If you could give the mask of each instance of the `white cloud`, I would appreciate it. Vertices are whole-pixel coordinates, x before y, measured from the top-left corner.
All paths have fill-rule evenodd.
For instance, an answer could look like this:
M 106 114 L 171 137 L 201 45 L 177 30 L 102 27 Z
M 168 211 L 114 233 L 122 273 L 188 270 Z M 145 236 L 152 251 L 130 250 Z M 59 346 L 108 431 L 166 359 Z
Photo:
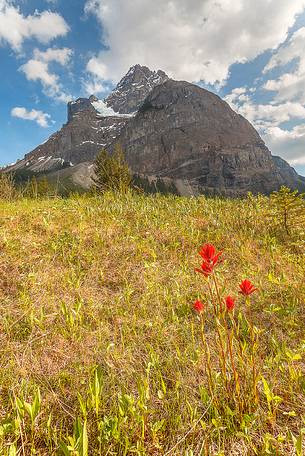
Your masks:
M 289 121 L 300 122 L 305 121 L 305 107 L 300 103 L 290 101 L 282 103 L 256 104 L 251 99 L 251 95 L 252 91 L 242 87 L 234 89 L 225 99 L 231 106 L 235 110 L 249 120 L 257 129 L 273 154 L 281 156 L 285 159 L 292 165 L 305 164 L 305 125 L 298 125 L 291 129 L 283 128 L 282 124 Z
M 108 88 L 102 81 L 95 77 L 90 77 L 82 81 L 82 86 L 86 94 L 90 96 L 91 95 L 98 95 L 103 94 L 108 91 Z
M 235 103 L 230 102 L 231 94 L 225 98 L 231 105 L 237 111 L 260 129 L 270 126 L 278 126 L 285 122 L 297 119 L 305 119 L 305 108 L 302 104 L 294 102 L 286 102 L 278 105 L 270 104 L 256 104 L 251 101 L 249 96 L 243 95 L 237 99 L 235 99 Z
M 296 15 L 305 9 L 305 0 L 234 0 L 173 0 L 169 1 L 157 0 L 87 0 L 85 11 L 96 15 L 102 26 L 103 43 L 108 48 L 88 61 L 87 71 L 103 80 L 117 80 L 135 63 L 145 64 L 152 69 L 161 68 L 174 78 L 195 81 L 203 80 L 207 83 L 224 83 L 229 74 L 229 67 L 235 62 L 243 62 L 251 60 L 266 50 L 275 48 L 286 39 L 289 28 L 294 24 Z
M 225 97 L 225 101 L 231 105 L 233 109 L 236 109 L 236 102 L 238 106 L 239 105 L 244 102 L 249 101 L 250 101 L 250 97 L 247 93 L 248 89 L 244 87 L 240 87 L 232 90 L 232 92 Z
M 270 60 L 264 69 L 264 73 L 267 73 L 275 68 L 283 67 L 284 65 L 291 64 L 293 68 L 290 72 L 286 72 L 276 79 L 270 79 L 265 83 L 264 88 L 267 90 L 276 92 L 275 98 L 280 101 L 293 100 L 297 100 L 305 105 L 305 27 L 302 27 L 293 34 L 287 43 L 280 47 Z M 296 65 L 292 64 L 296 61 Z
M 0 0 L 0 44 L 7 44 L 12 47 L 15 51 L 20 51 L 24 40 L 33 38 L 44 44 L 48 43 L 53 39 L 60 36 L 64 36 L 69 31 L 69 27 L 62 16 L 57 13 L 49 11 L 44 11 L 40 13 L 36 11 L 33 15 L 24 16 L 18 7 L 14 6 L 14 3 L 10 0 Z
M 73 52 L 71 49 L 67 48 L 50 48 L 45 51 L 41 51 L 37 49 L 34 50 L 34 58 L 38 60 L 41 60 L 45 62 L 49 62 L 54 61 L 59 63 L 62 65 L 66 65 L 70 60 L 72 56 Z
M 23 107 L 16 107 L 11 110 L 11 115 L 14 117 L 20 118 L 21 119 L 34 121 L 40 126 L 45 128 L 49 127 L 49 121 L 52 117 L 50 115 L 41 111 L 33 109 L 30 111 Z
M 282 66 L 290 62 L 296 58 L 300 60 L 301 66 L 305 71 L 305 69 L 304 45 L 305 35 L 305 27 L 301 27 L 301 28 L 294 32 L 286 44 L 282 45 L 273 55 L 265 67 L 263 71 L 265 73 L 277 67 Z
M 57 87 L 58 81 L 58 76 L 49 72 L 48 63 L 34 59 L 32 59 L 20 67 L 21 71 L 25 73 L 27 79 L 33 81 L 40 81 L 45 86 Z
M 33 81 L 38 81 L 43 85 L 44 91 L 47 95 L 59 101 L 65 102 L 69 101 L 72 97 L 64 92 L 62 85 L 59 80 L 59 76 L 50 70 L 49 65 L 52 62 L 56 62 L 62 66 L 68 64 L 72 55 L 72 49 L 64 48 L 59 49 L 55 48 L 50 48 L 45 51 L 41 51 L 36 48 L 33 53 L 33 58 L 24 64 L 19 68 L 25 75 L 28 80 Z
M 299 125 L 290 130 L 284 130 L 278 127 L 272 127 L 267 130 L 264 136 L 266 142 L 275 155 L 278 155 L 286 159 L 292 165 L 305 165 L 305 125 Z
M 266 90 L 275 92 L 274 97 L 272 102 L 268 104 L 256 104 L 249 100 L 242 99 L 246 91 L 236 89 L 226 97 L 227 101 L 237 110 L 255 125 L 273 154 L 278 155 L 284 158 L 292 165 L 305 165 L 305 159 L 305 47 L 305 27 L 302 27 L 293 33 L 286 43 L 278 47 L 262 72 L 266 75 L 271 71 L 276 69 L 281 71 L 285 66 L 285 73 L 280 75 L 277 79 L 269 79 L 263 86 Z M 298 122 L 294 127 L 283 127 L 282 124 L 289 121 Z M 287 65 L 290 66 L 290 71 L 287 71 Z
M 260 133 L 273 154 L 283 157 L 292 165 L 305 165 L 305 41 L 305 26 L 296 30 L 286 42 L 278 47 L 263 70 L 263 74 L 267 75 L 274 70 L 281 72 L 277 78 L 267 80 L 262 87 L 266 90 L 274 92 L 272 101 L 268 104 L 256 104 L 251 99 L 251 94 L 244 88 L 234 89 L 226 98 L 232 107 L 254 124 Z

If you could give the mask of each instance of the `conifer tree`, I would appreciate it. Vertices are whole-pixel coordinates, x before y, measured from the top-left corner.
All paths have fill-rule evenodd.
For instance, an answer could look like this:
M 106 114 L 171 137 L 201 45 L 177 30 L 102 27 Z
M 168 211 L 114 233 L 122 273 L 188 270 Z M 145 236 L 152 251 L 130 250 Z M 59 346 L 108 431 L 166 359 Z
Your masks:
M 54 190 L 54 186 L 51 186 L 46 176 L 39 177 L 37 178 L 36 176 L 32 176 L 31 180 L 28 183 L 25 193 L 28 197 L 33 198 L 45 197 L 50 196 L 50 195 L 55 193 Z
M 38 179 L 37 183 L 38 185 L 38 196 L 49 196 L 51 192 L 51 188 L 48 180 L 46 176 L 41 177 L 43 178 Z
M 114 153 L 111 155 L 104 149 L 99 153 L 95 161 L 94 171 L 95 175 L 94 180 L 94 188 L 98 193 L 102 193 L 108 190 L 112 190 L 122 192 L 126 192 L 131 184 L 132 178 L 127 164 L 125 160 L 123 151 L 121 146 L 118 143 L 115 147 Z
M 28 197 L 33 198 L 37 198 L 38 196 L 38 183 L 36 177 L 37 176 L 32 176 L 30 180 L 30 182 L 29 180 L 25 189 L 25 195 Z
M 279 191 L 272 193 L 270 197 L 272 215 L 277 225 L 283 228 L 287 235 L 291 235 L 294 231 L 305 227 L 305 200 L 304 198 L 305 194 L 300 194 L 297 190 L 293 191 L 286 186 L 282 186 Z

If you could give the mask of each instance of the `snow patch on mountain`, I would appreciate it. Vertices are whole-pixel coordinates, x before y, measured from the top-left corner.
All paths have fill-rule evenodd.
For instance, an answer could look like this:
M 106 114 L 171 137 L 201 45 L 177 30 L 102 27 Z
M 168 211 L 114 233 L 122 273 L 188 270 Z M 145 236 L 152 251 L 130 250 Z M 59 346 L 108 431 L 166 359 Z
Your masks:
M 107 106 L 105 102 L 103 100 L 99 100 L 91 103 L 98 113 L 103 117 L 131 117 L 135 115 L 135 113 L 125 114 L 121 114 L 117 112 L 114 111 L 111 107 Z

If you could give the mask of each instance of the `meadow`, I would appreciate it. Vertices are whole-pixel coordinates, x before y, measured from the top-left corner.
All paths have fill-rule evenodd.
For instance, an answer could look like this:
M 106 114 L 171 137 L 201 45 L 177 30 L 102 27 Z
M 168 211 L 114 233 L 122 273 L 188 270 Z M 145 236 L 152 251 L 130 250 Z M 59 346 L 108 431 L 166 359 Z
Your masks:
M 190 198 L 157 195 L 117 194 L 109 192 L 101 196 L 34 199 L 0 202 L 0 454 L 4 456 L 29 455 L 181 455 L 185 456 L 206 455 L 301 455 L 305 421 L 304 333 L 305 265 L 302 239 L 292 240 L 270 216 L 270 198 L 259 196 L 233 200 L 206 197 Z M 202 264 L 198 249 L 207 242 L 223 253 L 214 273 L 217 281 L 194 271 Z M 227 294 L 235 298 L 235 305 L 229 316 L 213 314 L 213 295 L 219 304 Z M 258 289 L 246 298 L 239 291 L 239 283 L 248 278 Z M 219 352 L 218 328 L 223 336 L 228 331 L 229 342 L 225 342 L 224 364 Z M 199 299 L 203 304 L 204 312 L 194 310 L 193 303 Z M 233 376 L 230 346 L 238 375 Z M 255 360 L 255 386 L 251 382 Z

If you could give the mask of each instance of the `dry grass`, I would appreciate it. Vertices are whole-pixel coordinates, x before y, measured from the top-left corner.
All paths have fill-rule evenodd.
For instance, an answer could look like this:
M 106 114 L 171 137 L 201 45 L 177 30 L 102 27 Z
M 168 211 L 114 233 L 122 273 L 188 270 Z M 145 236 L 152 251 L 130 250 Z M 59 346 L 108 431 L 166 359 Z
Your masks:
M 0 455 L 131 455 L 265 455 L 297 455 L 304 415 L 304 330 L 305 270 L 304 257 L 274 235 L 266 222 L 267 199 L 232 200 L 107 194 L 100 198 L 72 198 L 65 200 L 19 200 L 15 202 L 0 202 L 0 373 L 1 377 L 0 432 Z M 197 249 L 203 242 L 211 242 L 224 251 L 225 260 L 219 272 L 228 293 L 235 294 L 240 279 L 250 278 L 260 291 L 253 296 L 252 312 L 255 324 L 261 331 L 259 338 L 260 367 L 274 394 L 280 397 L 275 421 L 270 419 L 266 399 L 260 382 L 260 406 L 238 424 L 230 412 L 221 415 L 207 394 L 204 359 L 200 342 L 198 321 L 190 306 L 198 296 L 205 298 L 205 287 L 202 279 L 193 273 L 198 264 Z M 242 311 L 241 302 L 236 306 Z

